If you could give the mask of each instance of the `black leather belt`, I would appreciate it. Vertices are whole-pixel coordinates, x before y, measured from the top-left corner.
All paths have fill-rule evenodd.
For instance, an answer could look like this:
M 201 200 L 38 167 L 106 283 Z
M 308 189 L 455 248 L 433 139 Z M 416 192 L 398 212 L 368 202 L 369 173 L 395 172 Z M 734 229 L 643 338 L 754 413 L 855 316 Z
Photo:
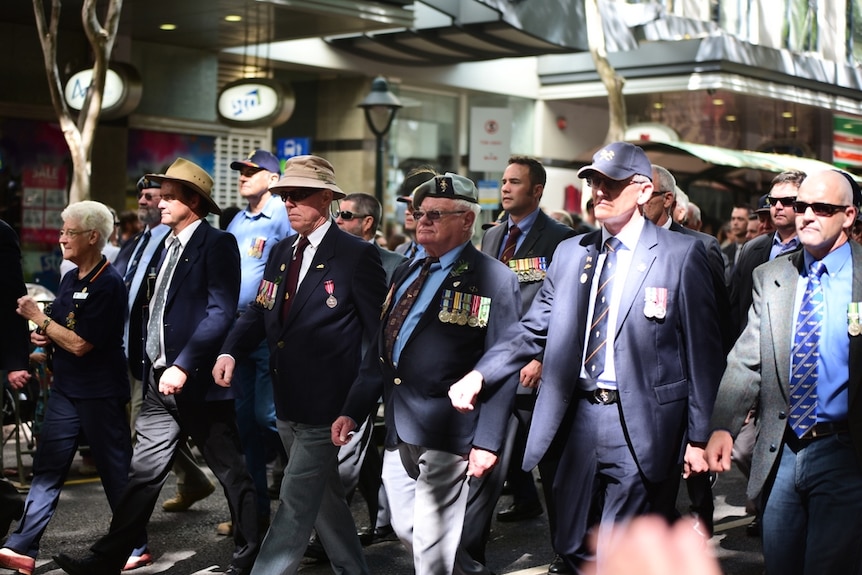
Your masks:
M 586 400 L 593 404 L 609 405 L 618 403 L 619 399 L 619 394 L 617 390 L 599 388 L 591 390 L 587 390 L 577 389 L 575 393 L 576 397 Z
M 849 423 L 846 421 L 832 422 L 821 422 L 817 423 L 806 432 L 800 439 L 805 440 L 810 440 L 841 433 L 849 433 Z

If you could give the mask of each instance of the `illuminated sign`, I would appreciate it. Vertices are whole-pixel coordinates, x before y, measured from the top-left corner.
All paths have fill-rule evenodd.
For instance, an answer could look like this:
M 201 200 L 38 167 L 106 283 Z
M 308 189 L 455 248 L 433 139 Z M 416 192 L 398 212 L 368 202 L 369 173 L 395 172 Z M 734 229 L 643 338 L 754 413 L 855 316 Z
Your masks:
M 128 64 L 112 64 L 107 71 L 101 109 L 101 116 L 106 119 L 118 118 L 130 114 L 138 105 L 141 98 L 141 83 L 136 70 Z M 69 107 L 77 111 L 83 107 L 93 79 L 93 68 L 78 71 L 69 79 L 64 88 L 64 97 Z
M 227 85 L 221 92 L 218 99 L 218 114 L 222 122 L 230 125 L 241 126 L 276 126 L 285 122 L 292 114 L 295 103 L 295 99 L 291 89 L 285 89 L 280 83 L 269 79 L 255 78 L 236 81 Z

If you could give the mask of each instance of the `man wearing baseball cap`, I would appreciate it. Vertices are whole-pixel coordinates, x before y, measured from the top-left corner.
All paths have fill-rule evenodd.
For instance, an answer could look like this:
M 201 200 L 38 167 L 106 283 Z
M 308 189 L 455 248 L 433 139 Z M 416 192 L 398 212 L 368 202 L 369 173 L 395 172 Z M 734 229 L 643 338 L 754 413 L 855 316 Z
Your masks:
M 232 162 L 229 167 L 238 172 L 239 195 L 249 203 L 232 219 L 226 230 L 235 236 L 240 252 L 241 280 L 238 315 L 242 315 L 255 300 L 268 257 L 277 242 L 293 234 L 284 204 L 269 189 L 280 179 L 281 171 L 279 160 L 269 151 L 258 149 L 251 152 L 246 159 Z M 267 452 L 283 452 L 277 430 L 269 363 L 270 356 L 266 342 L 261 342 L 256 350 L 238 362 L 232 386 L 238 389 L 236 404 L 237 422 L 248 469 L 255 483 L 260 521 L 264 526 L 269 524 L 270 508 L 267 481 Z M 232 530 L 231 522 L 219 524 L 218 534 L 228 535 Z
M 615 522 L 650 512 L 674 515 L 663 492 L 684 458 L 686 474 L 707 471 L 702 449 L 709 434 L 709 419 L 724 364 L 714 293 L 706 252 L 700 241 L 654 226 L 638 209 L 653 193 L 651 164 L 643 150 L 630 143 L 618 142 L 602 147 L 578 174 L 591 186 L 596 218 L 602 229 L 561 242 L 541 290 L 527 314 L 477 364 L 475 370 L 450 388 L 449 396 L 456 409 L 469 413 L 480 391 L 484 394 L 544 351 L 542 380 L 528 437 L 523 469 L 532 469 L 553 446 L 561 446 L 559 465 L 553 488 L 557 520 L 554 548 L 575 572 L 594 559 L 586 535 L 597 526 L 599 559 L 603 550 L 605 533 Z
M 451 383 L 468 372 L 487 347 L 499 341 L 506 327 L 517 321 L 520 310 L 520 294 L 515 274 L 494 258 L 478 251 L 470 242 L 479 210 L 477 189 L 471 180 L 456 174 L 437 175 L 414 189 L 413 200 L 417 239 L 427 256 L 397 268 L 383 314 L 383 328 L 368 354 L 362 370 L 332 428 L 332 441 L 339 445 L 346 445 L 352 431 L 361 423 L 382 394 L 384 398 L 386 430 L 383 479 L 391 509 L 391 525 L 401 541 L 413 554 L 415 573 L 452 573 L 464 522 L 468 493 L 467 476 L 481 477 L 496 463 L 514 400 L 517 378 L 509 377 L 484 396 L 480 407 L 467 416 L 456 413 L 444 393 Z

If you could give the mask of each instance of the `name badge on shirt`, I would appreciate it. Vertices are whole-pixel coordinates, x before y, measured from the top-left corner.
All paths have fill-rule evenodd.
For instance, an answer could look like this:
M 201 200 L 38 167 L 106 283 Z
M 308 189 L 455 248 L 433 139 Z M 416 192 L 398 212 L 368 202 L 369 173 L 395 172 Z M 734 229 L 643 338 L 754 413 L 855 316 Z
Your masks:
M 86 300 L 89 295 L 89 293 L 85 291 L 80 291 L 82 292 L 74 292 L 73 297 L 74 300 Z

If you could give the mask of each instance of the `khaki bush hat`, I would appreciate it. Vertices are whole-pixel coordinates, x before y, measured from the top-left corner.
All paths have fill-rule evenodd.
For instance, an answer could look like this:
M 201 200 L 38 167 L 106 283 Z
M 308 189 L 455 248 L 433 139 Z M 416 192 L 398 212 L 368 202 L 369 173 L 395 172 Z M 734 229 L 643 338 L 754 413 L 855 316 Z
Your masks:
M 179 157 L 174 162 L 167 170 L 165 174 L 147 174 L 146 178 L 160 184 L 165 181 L 173 181 L 184 185 L 196 192 L 205 200 L 210 212 L 219 215 L 223 212 L 212 198 L 213 179 L 204 169 L 189 160 Z

